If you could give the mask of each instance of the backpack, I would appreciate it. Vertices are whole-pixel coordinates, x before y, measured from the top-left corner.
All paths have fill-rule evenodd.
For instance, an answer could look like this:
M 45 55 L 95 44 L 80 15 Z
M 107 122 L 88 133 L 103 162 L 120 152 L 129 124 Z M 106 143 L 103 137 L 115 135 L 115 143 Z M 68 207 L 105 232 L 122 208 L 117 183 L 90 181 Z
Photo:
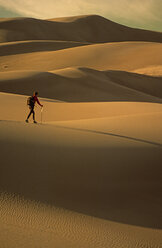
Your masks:
M 34 97 L 32 96 L 30 97 L 28 97 L 27 101 L 27 105 L 31 107 L 34 107 Z

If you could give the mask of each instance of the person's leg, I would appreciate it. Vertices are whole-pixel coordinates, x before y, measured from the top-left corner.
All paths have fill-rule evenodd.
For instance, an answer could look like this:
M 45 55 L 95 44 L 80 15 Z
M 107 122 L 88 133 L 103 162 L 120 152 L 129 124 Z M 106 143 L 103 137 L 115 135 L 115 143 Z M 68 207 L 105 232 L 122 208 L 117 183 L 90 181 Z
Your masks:
M 33 115 L 33 122 L 36 123 L 37 123 L 35 119 L 35 114 L 34 107 L 32 111 Z
M 35 121 L 35 114 L 34 107 L 32 112 L 33 114 L 33 121 Z
M 28 120 L 30 116 L 33 112 L 33 108 L 30 108 L 30 112 L 27 118 L 27 120 Z

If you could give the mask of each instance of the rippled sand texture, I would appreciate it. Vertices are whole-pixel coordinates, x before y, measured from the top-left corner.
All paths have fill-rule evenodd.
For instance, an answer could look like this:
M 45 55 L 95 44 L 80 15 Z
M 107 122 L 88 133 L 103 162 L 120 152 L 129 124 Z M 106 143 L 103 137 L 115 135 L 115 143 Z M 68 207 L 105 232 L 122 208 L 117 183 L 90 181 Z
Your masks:
M 162 168 L 162 58 L 162 33 L 133 29 L 112 22 L 99 16 L 77 16 L 79 17 L 60 18 L 48 20 L 39 20 L 27 18 L 0 19 L 0 149 L 1 153 L 0 176 L 0 248 L 42 248 L 47 247 L 66 248 L 101 248 L 162 248 Z M 42 117 L 39 105 L 35 108 L 38 125 L 24 122 L 29 110 L 26 105 L 27 97 L 32 94 L 33 90 L 37 90 L 44 108 Z

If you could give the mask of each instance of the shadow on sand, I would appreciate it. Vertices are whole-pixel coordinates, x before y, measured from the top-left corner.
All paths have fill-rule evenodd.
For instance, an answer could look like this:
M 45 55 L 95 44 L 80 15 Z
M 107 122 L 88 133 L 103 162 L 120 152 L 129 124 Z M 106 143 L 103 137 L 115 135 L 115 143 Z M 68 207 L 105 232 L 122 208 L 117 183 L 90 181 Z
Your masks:
M 109 102 L 120 101 L 143 102 L 162 103 L 162 94 L 161 77 L 142 76 L 138 74 L 126 72 L 116 71 L 109 71 L 103 72 L 88 68 L 77 68 L 83 76 L 75 78 L 71 78 L 54 73 L 48 72 L 39 72 L 34 75 L 23 76 L 21 75 L 17 78 L 12 78 L 4 80 L 0 80 L 0 91 L 8 93 L 27 95 L 31 95 L 34 89 L 38 89 L 40 97 L 44 97 L 61 101 L 72 102 Z
M 111 136 L 115 137 L 122 138 L 134 141 L 141 142 L 147 144 L 153 145 L 155 146 L 162 147 L 162 143 L 161 145 L 160 143 L 147 140 L 136 138 L 128 136 L 122 135 L 111 133 L 104 132 L 100 131 L 85 129 L 75 128 L 71 127 L 61 126 L 53 125 L 56 127 L 67 129 L 72 130 L 81 131 L 85 132 L 98 134 Z
M 146 227 L 155 228 L 162 228 L 162 218 L 161 214 L 162 202 L 161 197 L 162 153 L 161 144 L 139 139 L 109 133 L 105 133 L 96 131 L 79 129 L 78 131 L 89 132 L 108 136 L 118 137 L 143 143 L 147 146 L 125 147 L 106 147 L 106 144 L 102 147 L 96 144 L 92 147 L 85 146 L 80 145 L 76 146 L 71 142 L 68 144 L 61 143 L 56 141 L 51 144 L 44 144 L 44 142 L 33 143 L 21 140 L 15 140 L 14 144 L 11 140 L 0 139 L 1 159 L 0 188 L 5 191 L 19 195 L 25 198 L 53 206 L 64 208 L 84 214 L 117 222 Z

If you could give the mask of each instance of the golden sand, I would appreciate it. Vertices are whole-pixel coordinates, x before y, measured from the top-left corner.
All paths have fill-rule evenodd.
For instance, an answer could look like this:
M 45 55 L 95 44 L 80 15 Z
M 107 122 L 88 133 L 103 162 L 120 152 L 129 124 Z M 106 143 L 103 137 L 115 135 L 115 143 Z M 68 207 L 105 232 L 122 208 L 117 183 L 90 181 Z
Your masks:
M 162 217 L 161 213 L 162 205 L 161 191 L 162 187 L 161 167 L 162 159 L 162 52 L 162 33 L 131 29 L 97 16 L 77 16 L 79 17 L 60 18 L 48 20 L 39 20 L 27 18 L 0 19 L 0 128 L 1 169 L 0 174 L 0 248 L 46 248 L 80 248 L 158 248 L 162 247 Z M 38 104 L 35 108 L 37 125 L 32 123 L 32 117 L 27 124 L 25 120 L 29 111 L 26 101 L 35 89 L 39 92 L 39 100 L 44 106 L 42 113 Z M 90 31 L 90 25 L 94 29 L 107 29 L 96 38 L 96 33 Z M 126 33 L 124 41 L 122 33 L 124 29 Z M 51 28 L 56 30 L 51 35 Z M 114 29 L 117 31 L 113 37 Z

